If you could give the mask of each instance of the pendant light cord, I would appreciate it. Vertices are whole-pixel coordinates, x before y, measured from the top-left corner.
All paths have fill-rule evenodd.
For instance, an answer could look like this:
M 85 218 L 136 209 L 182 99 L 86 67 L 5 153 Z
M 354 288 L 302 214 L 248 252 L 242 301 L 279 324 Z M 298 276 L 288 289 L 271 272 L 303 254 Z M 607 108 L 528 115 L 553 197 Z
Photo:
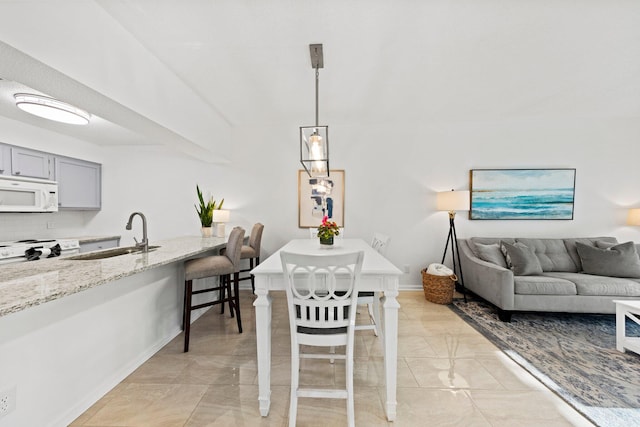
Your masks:
M 315 76 L 316 80 L 315 84 L 316 98 L 316 113 L 315 117 L 316 121 L 316 127 L 319 126 L 319 112 L 318 114 L 319 108 L 319 103 L 318 99 L 319 89 L 319 70 L 317 66 L 316 67 L 316 72 Z

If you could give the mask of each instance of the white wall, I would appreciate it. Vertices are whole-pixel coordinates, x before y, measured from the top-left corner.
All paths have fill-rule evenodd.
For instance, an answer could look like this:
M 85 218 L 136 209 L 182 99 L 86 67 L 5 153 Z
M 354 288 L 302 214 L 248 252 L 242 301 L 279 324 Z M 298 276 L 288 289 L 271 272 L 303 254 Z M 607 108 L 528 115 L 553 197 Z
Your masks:
M 577 168 L 575 214 L 573 221 L 469 221 L 463 212 L 457 215 L 456 226 L 460 238 L 474 236 L 579 236 L 612 235 L 621 240 L 640 240 L 640 230 L 625 225 L 626 208 L 640 205 L 640 170 L 637 166 L 640 150 L 640 122 L 630 119 L 585 117 L 492 122 L 453 122 L 435 125 L 408 123 L 404 125 L 331 125 L 331 168 L 345 170 L 345 216 L 346 236 L 370 239 L 375 230 L 391 236 L 388 256 L 399 268 L 409 264 L 411 272 L 401 280 L 404 285 L 420 286 L 420 269 L 432 262 L 440 262 L 448 229 L 447 213 L 435 211 L 435 193 L 444 189 L 469 189 L 469 170 L 475 168 L 543 168 L 564 167 Z M 7 121 L 3 125 L 2 142 L 42 149 L 103 163 L 103 210 L 97 213 L 0 214 L 0 238 L 110 234 L 122 235 L 124 246 L 141 234 L 141 225 L 135 221 L 133 231 L 125 231 L 124 226 L 131 211 L 141 211 L 148 217 L 150 241 L 173 236 L 199 234 L 199 224 L 194 209 L 196 184 L 216 198 L 225 198 L 225 206 L 232 211 L 229 227 L 240 224 L 248 230 L 255 221 L 264 222 L 263 257 L 271 253 L 292 237 L 308 237 L 308 232 L 297 228 L 298 123 L 277 127 L 242 128 L 233 130 L 232 163 L 227 165 L 205 163 L 159 147 L 97 147 Z M 54 230 L 46 230 L 46 222 L 53 220 L 57 226 Z

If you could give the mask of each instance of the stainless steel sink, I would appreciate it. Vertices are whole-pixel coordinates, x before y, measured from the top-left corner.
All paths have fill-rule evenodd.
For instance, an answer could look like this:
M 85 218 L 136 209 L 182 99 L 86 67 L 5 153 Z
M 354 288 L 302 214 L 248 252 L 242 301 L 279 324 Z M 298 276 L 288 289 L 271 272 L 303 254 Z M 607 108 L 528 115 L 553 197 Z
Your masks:
M 66 259 L 73 260 L 95 260 L 114 257 L 123 255 L 132 254 L 138 254 L 142 253 L 142 248 L 134 246 L 127 247 L 119 247 L 111 249 L 101 251 L 93 252 L 66 257 Z M 161 246 L 149 246 L 149 251 L 150 253 Z

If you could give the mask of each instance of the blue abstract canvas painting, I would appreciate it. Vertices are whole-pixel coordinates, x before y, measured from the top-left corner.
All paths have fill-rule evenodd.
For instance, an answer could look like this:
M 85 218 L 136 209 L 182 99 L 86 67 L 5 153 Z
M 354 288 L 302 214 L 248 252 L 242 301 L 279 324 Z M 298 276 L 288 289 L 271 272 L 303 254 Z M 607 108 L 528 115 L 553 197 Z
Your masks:
M 575 169 L 476 169 L 471 171 L 471 202 L 470 219 L 502 220 L 506 219 L 569 220 L 573 219 L 575 185 Z

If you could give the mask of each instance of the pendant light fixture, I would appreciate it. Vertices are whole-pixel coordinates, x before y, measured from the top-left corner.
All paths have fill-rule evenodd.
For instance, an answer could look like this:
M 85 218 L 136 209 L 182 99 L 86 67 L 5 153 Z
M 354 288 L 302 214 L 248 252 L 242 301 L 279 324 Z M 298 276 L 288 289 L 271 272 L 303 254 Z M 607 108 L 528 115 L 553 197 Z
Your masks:
M 316 178 L 329 177 L 328 126 L 319 126 L 318 105 L 319 69 L 323 67 L 323 48 L 322 44 L 310 44 L 310 49 L 311 63 L 312 67 L 315 71 L 315 126 L 304 126 L 300 127 L 300 162 L 311 178 Z
M 23 93 L 16 93 L 14 97 L 17 107 L 26 112 L 43 118 L 68 124 L 85 125 L 89 123 L 91 117 L 89 113 L 79 108 L 56 99 L 40 95 Z

